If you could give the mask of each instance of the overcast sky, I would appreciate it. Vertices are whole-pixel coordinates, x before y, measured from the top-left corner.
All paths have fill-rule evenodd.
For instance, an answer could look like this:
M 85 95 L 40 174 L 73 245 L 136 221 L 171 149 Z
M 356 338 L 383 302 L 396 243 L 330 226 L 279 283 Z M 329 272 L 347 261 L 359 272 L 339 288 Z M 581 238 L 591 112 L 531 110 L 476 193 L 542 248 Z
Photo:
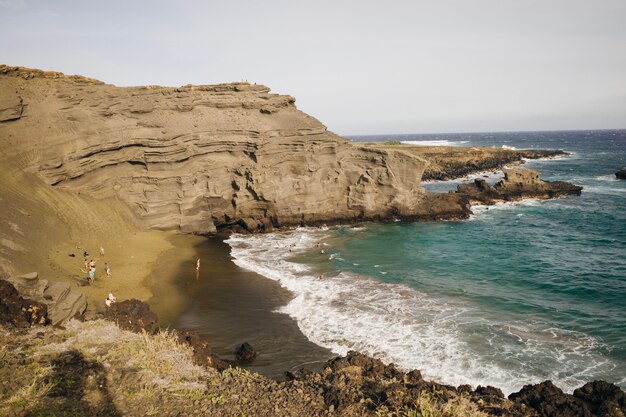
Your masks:
M 0 62 L 88 76 L 119 86 L 155 84 L 174 86 L 246 80 L 267 85 L 275 92 L 296 96 L 298 108 L 316 117 L 334 131 L 343 135 L 362 134 L 626 128 L 626 0 L 563 0 L 337 1 L 237 1 L 174 1 L 0 0 Z

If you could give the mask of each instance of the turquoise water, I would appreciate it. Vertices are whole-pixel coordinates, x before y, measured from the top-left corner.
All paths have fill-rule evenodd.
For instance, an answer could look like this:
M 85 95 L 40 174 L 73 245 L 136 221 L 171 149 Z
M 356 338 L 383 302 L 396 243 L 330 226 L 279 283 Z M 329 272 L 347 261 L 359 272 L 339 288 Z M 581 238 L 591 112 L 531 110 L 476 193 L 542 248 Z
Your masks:
M 407 368 L 420 368 L 426 376 L 448 383 L 492 384 L 512 393 L 526 384 L 550 379 L 569 392 L 589 380 L 604 379 L 626 388 L 626 183 L 615 179 L 614 172 L 626 164 L 626 131 L 612 131 L 512 133 L 426 136 L 414 135 L 356 138 L 352 140 L 388 140 L 421 141 L 432 139 L 448 144 L 567 150 L 573 155 L 555 160 L 527 162 L 527 166 L 540 171 L 545 179 L 570 181 L 584 187 L 583 194 L 549 201 L 532 200 L 488 208 L 478 207 L 471 220 L 454 222 L 373 224 L 326 229 L 301 229 L 294 232 L 250 237 L 234 236 L 230 240 L 234 262 L 278 281 L 295 295 L 293 300 L 280 311 L 295 318 L 302 332 L 312 341 L 341 354 L 355 348 Z M 439 192 L 455 187 L 458 181 L 429 183 L 425 187 Z

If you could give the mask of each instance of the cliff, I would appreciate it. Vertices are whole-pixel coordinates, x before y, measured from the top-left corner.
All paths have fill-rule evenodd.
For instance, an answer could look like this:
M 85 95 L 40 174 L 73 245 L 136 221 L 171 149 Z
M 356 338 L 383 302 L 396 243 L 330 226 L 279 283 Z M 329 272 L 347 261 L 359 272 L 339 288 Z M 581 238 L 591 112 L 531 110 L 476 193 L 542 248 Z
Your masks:
M 145 227 L 196 233 L 213 233 L 219 228 L 238 224 L 250 230 L 267 229 L 278 226 L 416 214 L 424 193 L 419 182 L 426 165 L 423 159 L 402 149 L 374 149 L 352 143 L 330 132 L 320 122 L 297 109 L 294 97 L 269 93 L 268 87 L 239 83 L 172 88 L 155 86 L 120 88 L 87 78 L 0 65 L 1 117 L 0 130 L 5 165 L 17 160 L 25 162 L 20 168 L 35 173 L 52 187 L 91 196 L 101 200 L 114 199 L 124 202 Z

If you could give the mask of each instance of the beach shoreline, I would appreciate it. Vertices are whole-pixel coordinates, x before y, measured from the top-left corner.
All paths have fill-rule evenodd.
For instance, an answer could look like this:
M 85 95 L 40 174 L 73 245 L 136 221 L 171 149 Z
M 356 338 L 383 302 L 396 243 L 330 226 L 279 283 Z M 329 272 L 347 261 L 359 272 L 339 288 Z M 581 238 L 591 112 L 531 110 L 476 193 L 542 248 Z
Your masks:
M 153 274 L 147 281 L 154 295 L 148 302 L 153 310 L 159 317 L 159 326 L 192 331 L 210 340 L 212 351 L 224 359 L 234 360 L 233 352 L 236 344 L 248 342 L 258 351 L 258 357 L 252 362 L 237 365 L 274 379 L 283 379 L 285 371 L 296 371 L 302 367 L 319 372 L 323 363 L 336 355 L 308 340 L 299 328 L 295 319 L 277 311 L 288 303 L 294 295 L 274 281 L 256 273 L 239 267 L 231 261 L 230 246 L 224 242 L 224 236 L 205 237 L 201 236 L 176 235 L 169 238 L 173 248 L 163 254 L 154 265 Z M 196 274 L 196 259 L 201 261 L 200 271 Z

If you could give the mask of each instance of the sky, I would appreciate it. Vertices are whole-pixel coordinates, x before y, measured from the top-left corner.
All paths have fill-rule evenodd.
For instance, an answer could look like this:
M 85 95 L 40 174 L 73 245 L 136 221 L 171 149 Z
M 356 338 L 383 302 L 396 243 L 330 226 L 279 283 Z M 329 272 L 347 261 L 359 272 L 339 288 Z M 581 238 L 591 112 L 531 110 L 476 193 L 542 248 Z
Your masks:
M 342 135 L 595 129 L 626 128 L 626 0 L 479 0 L 401 1 L 337 0 L 197 1 L 123 0 L 0 0 L 0 63 L 85 75 L 118 86 L 208 84 L 245 80 L 269 86 L 273 92 L 295 96 L 298 108 L 319 119 L 331 130 Z

